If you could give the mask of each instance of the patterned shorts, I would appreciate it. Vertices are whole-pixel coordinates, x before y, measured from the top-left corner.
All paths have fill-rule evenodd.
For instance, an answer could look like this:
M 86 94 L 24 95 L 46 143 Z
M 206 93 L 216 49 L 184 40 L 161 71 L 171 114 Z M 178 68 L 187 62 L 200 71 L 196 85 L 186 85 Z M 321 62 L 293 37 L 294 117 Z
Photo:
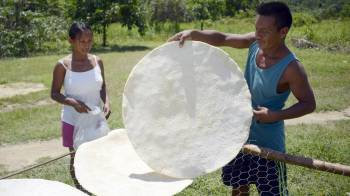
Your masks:
M 286 170 L 285 164 L 277 161 L 269 160 L 261 157 L 248 154 L 244 154 L 240 152 L 230 163 L 223 167 L 222 172 L 222 178 L 224 185 L 231 186 L 235 189 L 239 187 L 244 185 L 255 184 L 260 195 L 288 195 Z

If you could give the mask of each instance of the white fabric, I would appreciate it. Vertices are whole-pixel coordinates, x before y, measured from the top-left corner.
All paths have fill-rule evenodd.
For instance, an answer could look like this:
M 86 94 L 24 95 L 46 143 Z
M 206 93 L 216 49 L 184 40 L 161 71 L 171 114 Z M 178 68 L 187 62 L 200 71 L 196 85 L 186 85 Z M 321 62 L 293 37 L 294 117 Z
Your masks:
M 105 118 L 104 114 L 100 108 L 96 106 L 97 107 L 91 107 L 92 110 L 87 113 L 82 113 L 78 114 L 77 120 L 75 126 L 74 125 L 73 143 L 73 147 L 76 149 L 83 143 L 97 139 L 106 135 L 107 135 L 110 130 L 108 126 L 108 124 Z
M 181 178 L 193 178 L 220 168 L 234 158 L 248 138 L 252 114 L 250 94 L 245 80 L 242 73 L 236 63 L 222 50 L 201 42 L 187 41 L 182 49 L 178 47 L 178 42 L 167 43 L 155 49 L 145 56 L 134 68 L 128 78 L 123 95 L 123 119 L 125 127 L 128 131 L 129 138 L 139 156 L 155 171 L 169 176 Z
M 137 155 L 132 146 L 124 129 L 112 130 L 107 136 L 81 145 L 78 149 L 75 155 L 75 160 L 74 164 L 76 176 L 82 186 L 90 192 L 100 196 L 129 196 L 163 196 L 176 194 L 192 183 L 192 180 L 181 180 L 172 178 L 156 173 L 143 162 Z
M 3 196 L 88 196 L 79 190 L 68 185 L 60 182 L 40 179 L 9 179 L 5 180 L 0 180 L 0 195 Z
M 95 65 L 93 69 L 83 72 L 75 72 L 67 68 L 64 80 L 64 95 L 81 101 L 90 106 L 100 106 L 100 91 L 102 87 L 103 80 L 100 67 L 96 59 L 96 56 L 94 56 L 95 60 Z M 61 119 L 65 122 L 74 126 L 77 119 L 78 112 L 72 107 L 64 104 L 62 111 Z M 64 66 L 63 62 L 59 62 Z

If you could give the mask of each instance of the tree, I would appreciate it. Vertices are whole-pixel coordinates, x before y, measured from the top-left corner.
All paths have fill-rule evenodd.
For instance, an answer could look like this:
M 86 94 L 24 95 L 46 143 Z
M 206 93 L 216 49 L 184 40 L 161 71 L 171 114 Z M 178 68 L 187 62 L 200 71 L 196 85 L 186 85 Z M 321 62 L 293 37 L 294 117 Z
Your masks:
M 255 10 L 258 5 L 260 1 L 258 0 L 243 0 L 239 1 L 235 0 L 225 0 L 225 11 L 227 16 L 235 16 L 237 12 L 241 11 L 246 12 L 250 10 Z
M 147 27 L 146 25 L 145 18 L 145 14 L 143 8 L 138 0 L 127 0 L 120 3 L 120 20 L 123 26 L 127 26 L 128 30 L 131 30 L 133 26 L 137 26 L 138 27 L 138 31 L 140 35 L 144 35 Z
M 192 5 L 192 9 L 191 9 L 195 19 L 199 20 L 201 23 L 201 30 L 203 30 L 204 26 L 204 20 L 206 20 L 210 18 L 209 7 L 209 1 L 207 0 L 193 0 Z
M 148 3 L 151 8 L 150 7 L 151 12 L 150 23 L 157 28 L 155 29 L 157 30 L 161 30 L 158 28 L 159 24 L 162 24 L 166 22 L 170 22 L 173 23 L 173 31 L 175 32 L 179 31 L 180 28 L 179 23 L 187 20 L 187 11 L 185 2 L 182 0 L 153 0 Z
M 43 44 L 46 42 L 55 42 L 61 38 L 66 29 L 65 24 L 61 17 L 62 13 L 57 0 L 38 0 L 26 1 L 22 0 L 20 1 L 2 1 L 0 9 L 0 56 L 27 56 L 31 52 L 45 51 L 49 46 Z
M 107 29 L 110 24 L 120 21 L 124 27 L 126 25 L 129 30 L 135 25 L 139 28 L 139 32 L 142 36 L 144 34 L 146 27 L 144 22 L 142 13 L 140 12 L 139 5 L 139 0 L 99 0 L 91 1 L 77 0 L 76 9 L 75 19 L 87 21 L 98 33 L 102 33 L 103 37 L 103 41 L 102 45 L 105 46 L 107 45 Z
M 217 20 L 223 16 L 224 16 L 225 8 L 225 4 L 224 0 L 210 0 L 207 2 L 208 6 L 208 10 L 210 17 L 210 19 L 214 21 Z
M 102 45 L 105 46 L 107 45 L 107 29 L 109 25 L 113 22 L 113 19 L 117 17 L 119 9 L 117 1 L 109 0 L 110 1 L 101 0 L 91 1 L 77 0 L 76 4 L 75 15 L 74 19 L 77 20 L 81 20 L 85 21 L 90 24 L 93 28 L 95 30 L 103 36 L 103 41 Z

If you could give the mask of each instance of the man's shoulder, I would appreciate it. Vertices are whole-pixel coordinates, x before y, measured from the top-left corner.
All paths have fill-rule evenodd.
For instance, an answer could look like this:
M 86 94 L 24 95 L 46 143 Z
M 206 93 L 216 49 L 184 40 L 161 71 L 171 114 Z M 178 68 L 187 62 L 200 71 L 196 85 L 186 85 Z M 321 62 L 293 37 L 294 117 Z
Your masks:
M 304 68 L 304 65 L 297 59 L 295 59 L 291 61 L 286 68 L 284 73 L 283 76 L 286 80 L 293 80 L 297 78 L 304 77 L 306 76 Z
M 299 70 L 299 69 L 304 67 L 304 66 L 294 55 L 294 57 L 289 63 L 287 67 L 289 69 L 295 70 Z

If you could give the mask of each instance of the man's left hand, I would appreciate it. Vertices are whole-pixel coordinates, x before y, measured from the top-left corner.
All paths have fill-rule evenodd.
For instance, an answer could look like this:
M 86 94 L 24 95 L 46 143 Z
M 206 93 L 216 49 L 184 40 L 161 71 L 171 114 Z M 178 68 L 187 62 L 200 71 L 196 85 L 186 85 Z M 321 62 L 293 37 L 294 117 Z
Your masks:
M 253 113 L 255 118 L 257 121 L 258 122 L 264 123 L 268 123 L 272 122 L 277 121 L 275 112 L 272 111 L 265 107 L 262 107 L 258 106 L 257 109 L 253 109 Z

